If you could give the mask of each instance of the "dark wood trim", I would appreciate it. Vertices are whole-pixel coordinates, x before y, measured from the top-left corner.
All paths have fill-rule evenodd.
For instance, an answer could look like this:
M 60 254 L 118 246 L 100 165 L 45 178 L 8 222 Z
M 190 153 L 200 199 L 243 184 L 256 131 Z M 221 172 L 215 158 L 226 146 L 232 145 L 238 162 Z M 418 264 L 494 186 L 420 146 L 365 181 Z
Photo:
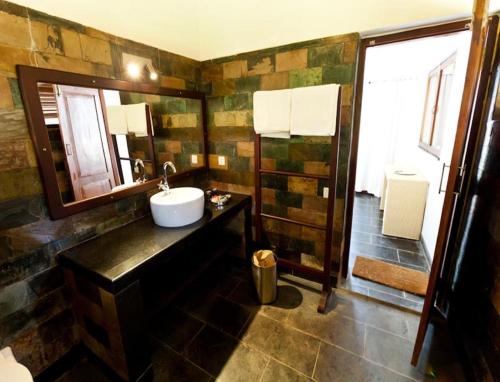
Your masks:
M 500 65 L 500 50 L 495 48 L 497 44 L 497 37 L 499 17 L 496 15 L 491 17 L 488 31 L 484 57 L 484 64 L 481 69 L 474 107 L 471 119 L 467 145 L 462 166 L 468 169 L 472 169 L 478 140 L 479 140 L 483 122 L 483 115 L 486 119 L 490 102 L 484 102 L 488 97 L 489 86 L 493 78 L 492 73 L 493 68 Z M 449 238 L 449 242 L 455 242 L 457 238 L 459 229 L 459 225 L 462 220 L 465 213 L 467 189 L 457 196 L 455 209 L 463 212 L 460 214 L 455 214 L 453 218 L 452 227 Z M 452 277 L 451 273 L 452 267 L 452 258 L 451 253 L 445 256 L 442 268 L 443 279 Z M 452 280 L 445 284 L 444 290 L 438 297 L 437 305 L 442 306 L 451 293 L 451 288 Z M 469 187 L 471 173 L 469 170 L 465 190 Z M 495 90 L 491 97 L 495 97 Z
M 147 124 L 148 142 L 148 148 L 151 156 L 152 164 L 153 162 L 152 168 L 153 174 L 152 173 L 153 178 L 158 177 L 156 162 L 156 156 L 154 148 L 154 135 L 152 121 L 152 117 L 150 107 L 147 103 L 146 105 Z M 145 174 L 145 169 L 144 172 Z
M 424 342 L 434 305 L 443 263 L 448 249 L 450 233 L 453 229 L 452 225 L 453 217 L 457 212 L 455 208 L 456 204 L 456 197 L 455 192 L 460 179 L 461 168 L 463 161 L 463 156 L 467 141 L 471 117 L 473 112 L 476 92 L 483 61 L 483 56 L 488 28 L 488 0 L 475 0 L 473 12 L 471 44 L 461 105 L 459 115 L 449 174 L 444 200 L 435 251 L 430 273 L 428 286 L 411 361 L 412 365 L 416 365 L 418 361 Z
M 425 26 L 409 30 L 393 33 L 389 33 L 378 36 L 368 37 L 364 38 L 367 42 L 367 46 L 372 46 L 381 45 L 410 40 L 447 34 L 468 30 L 471 22 L 470 18 L 463 18 L 465 19 L 452 22 L 435 25 Z
M 201 92 L 189 90 L 183 90 L 164 88 L 154 84 L 145 84 L 85 75 L 21 65 L 16 65 L 20 88 L 25 107 L 27 119 L 37 158 L 43 185 L 51 218 L 56 219 L 68 216 L 137 194 L 153 189 L 157 186 L 160 178 L 153 179 L 144 183 L 115 192 L 84 200 L 65 204 L 60 195 L 54 163 L 51 152 L 48 134 L 45 128 L 44 118 L 38 95 L 37 82 L 54 83 L 63 85 L 78 86 L 101 89 L 110 89 L 193 99 L 199 99 L 202 103 L 202 126 L 204 133 L 204 152 L 205 162 L 203 166 L 178 174 L 174 174 L 168 178 L 173 182 L 197 174 L 205 174 L 208 164 L 207 157 L 208 153 L 207 144 L 206 111 L 205 95 Z
M 351 241 L 352 219 L 353 212 L 358 149 L 363 88 L 366 53 L 366 49 L 370 47 L 392 43 L 459 32 L 469 30 L 470 19 L 464 19 L 464 20 L 443 24 L 424 27 L 407 31 L 362 39 L 358 53 L 358 62 L 355 83 L 354 106 L 354 112 L 349 159 L 346 203 L 345 216 L 345 229 L 343 250 L 341 256 L 341 276 L 346 279 L 348 272 L 349 254 Z
M 262 243 L 262 221 L 261 217 L 262 213 L 261 181 L 261 138 L 260 134 L 255 134 L 254 145 L 254 157 L 255 165 L 254 163 L 255 203 L 255 223 L 256 239 L 256 243 Z
M 327 180 L 331 178 L 327 175 L 312 174 L 295 172 L 285 171 L 276 170 L 260 169 L 260 173 L 263 174 L 271 174 L 278 175 L 291 176 L 307 178 L 318 179 L 322 179 Z
M 292 224 L 304 226 L 320 230 L 327 230 L 326 226 L 323 226 L 311 223 L 296 220 L 268 214 L 264 213 L 261 213 L 260 216 L 264 218 L 267 218 Z

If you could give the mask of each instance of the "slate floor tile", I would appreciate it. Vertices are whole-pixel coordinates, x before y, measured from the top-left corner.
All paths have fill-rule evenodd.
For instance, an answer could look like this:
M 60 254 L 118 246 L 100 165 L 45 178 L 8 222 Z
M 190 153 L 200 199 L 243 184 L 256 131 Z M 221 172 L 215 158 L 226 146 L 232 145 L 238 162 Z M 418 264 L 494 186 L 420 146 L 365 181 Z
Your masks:
M 369 289 L 368 294 L 371 297 L 403 307 L 413 310 L 417 312 L 421 312 L 423 307 L 423 302 L 418 302 L 410 300 L 400 296 L 396 296 L 388 293 L 373 289 Z
M 151 334 L 163 343 L 168 345 L 178 352 L 182 352 L 189 343 L 205 324 L 182 311 L 176 308 L 169 308 L 171 309 L 166 309 L 156 316 L 151 325 Z
M 397 262 L 398 258 L 397 249 L 385 247 L 377 245 L 358 242 L 351 243 L 351 248 L 350 252 L 352 257 L 353 254 L 371 257 L 376 257 L 382 259 L 387 259 L 392 260 Z
M 375 328 L 367 327 L 365 353 L 365 357 L 372 361 L 380 364 L 390 369 L 412 378 L 422 379 L 423 375 L 420 371 L 412 366 L 410 362 L 413 350 L 414 343 L 408 339 L 397 336 Z
M 373 235 L 372 240 L 373 244 L 382 246 L 396 249 L 400 249 L 414 252 L 419 253 L 423 253 L 423 250 L 419 242 L 414 240 L 404 239 L 393 237 L 378 235 Z
M 243 342 L 258 349 L 263 352 L 272 356 L 287 365 L 292 365 L 297 370 L 311 377 L 313 371 L 319 344 L 319 340 L 298 331 L 277 321 L 261 315 L 256 315 L 245 329 L 241 337 Z
M 302 382 L 313 381 L 309 378 L 287 366 L 272 359 L 271 359 L 266 368 L 260 382 L 276 382 L 280 381 L 295 382 Z
M 185 382 L 212 381 L 215 379 L 207 373 L 205 371 L 194 365 L 170 349 L 159 345 L 154 348 L 152 359 L 154 375 L 154 382 L 172 381 Z
M 320 382 L 328 382 L 332 381 L 347 382 L 357 382 L 362 381 L 370 382 L 374 381 L 389 382 L 411 381 L 411 379 L 374 364 L 359 356 L 350 353 L 331 345 L 321 343 L 317 364 L 314 375 L 314 379 Z
M 430 269 L 429 268 L 427 261 L 424 254 L 420 252 L 421 253 L 417 253 L 403 250 L 399 249 L 398 252 L 399 257 L 399 261 L 402 263 L 419 266 L 425 269 L 426 270 Z
M 234 336 L 238 335 L 238 334 L 248 320 L 252 313 L 243 307 L 220 296 L 216 295 L 213 295 L 208 297 L 197 305 L 195 306 L 190 306 L 187 312 L 191 314 L 195 317 L 214 326 L 219 329 Z

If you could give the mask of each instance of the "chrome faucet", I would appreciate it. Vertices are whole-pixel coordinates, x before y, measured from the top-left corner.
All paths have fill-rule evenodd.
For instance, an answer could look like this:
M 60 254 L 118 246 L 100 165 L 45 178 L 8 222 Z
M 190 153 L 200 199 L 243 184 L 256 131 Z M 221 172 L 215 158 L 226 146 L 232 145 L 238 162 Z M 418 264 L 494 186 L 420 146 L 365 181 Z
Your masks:
M 166 161 L 163 165 L 163 179 L 159 184 L 159 189 L 166 192 L 167 194 L 169 191 L 169 187 L 167 179 L 167 168 L 169 167 L 172 169 L 173 173 L 176 173 L 176 169 L 174 164 L 170 161 Z
M 138 183 L 142 183 L 146 181 L 147 179 L 146 173 L 145 172 L 145 168 L 143 160 L 138 158 L 138 159 L 135 160 L 134 167 L 134 171 L 135 173 L 139 173 L 140 175 L 136 180 L 135 182 Z

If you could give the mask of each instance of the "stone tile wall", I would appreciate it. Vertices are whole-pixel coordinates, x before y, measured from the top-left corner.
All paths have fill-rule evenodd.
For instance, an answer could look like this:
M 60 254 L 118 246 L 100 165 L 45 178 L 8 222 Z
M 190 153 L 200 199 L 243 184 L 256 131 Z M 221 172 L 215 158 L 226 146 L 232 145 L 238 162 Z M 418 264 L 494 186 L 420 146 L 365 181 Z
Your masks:
M 342 84 L 341 143 L 335 213 L 334 258 L 334 269 L 338 269 L 340 249 L 343 233 L 348 154 L 350 149 L 353 91 L 359 34 L 349 34 L 252 52 L 203 62 L 202 69 L 202 88 L 207 94 L 211 186 L 254 195 L 254 167 L 253 92 L 260 90 L 272 90 L 335 83 Z M 324 225 L 326 217 L 326 200 L 322 196 L 327 182 L 303 178 L 268 175 L 262 177 L 263 193 L 263 211 L 285 217 L 302 220 Z M 294 137 L 290 140 L 262 139 L 262 164 L 263 168 L 319 174 L 329 174 L 330 139 L 321 137 Z M 298 261 L 314 266 L 321 266 L 324 249 L 324 231 L 266 220 L 264 224 L 270 243 L 304 253 Z M 226 156 L 226 166 L 218 166 L 217 155 Z
M 18 359 L 36 375 L 70 349 L 77 340 L 70 304 L 63 285 L 62 273 L 55 261 L 55 252 L 142 216 L 148 211 L 147 196 L 143 194 L 70 217 L 55 221 L 49 219 L 32 142 L 30 138 L 16 75 L 16 63 L 113 78 L 125 78 L 122 66 L 122 54 L 127 53 L 150 58 L 161 75 L 160 80 L 163 86 L 196 90 L 200 77 L 200 63 L 193 60 L 124 39 L 0 0 L 0 347 L 11 345 Z

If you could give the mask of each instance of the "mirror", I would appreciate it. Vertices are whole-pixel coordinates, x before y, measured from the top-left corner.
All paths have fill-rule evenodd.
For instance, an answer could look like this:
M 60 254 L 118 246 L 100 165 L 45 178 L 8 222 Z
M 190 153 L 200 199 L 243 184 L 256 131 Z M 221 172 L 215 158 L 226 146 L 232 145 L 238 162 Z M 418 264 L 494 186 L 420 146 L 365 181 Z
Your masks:
M 198 92 L 159 88 L 153 85 L 106 79 L 30 67 L 18 67 L 20 84 L 42 173 L 51 216 L 55 218 L 65 216 L 123 197 L 155 187 L 163 173 L 162 165 L 166 161 L 172 161 L 178 170 L 174 176 L 169 175 L 172 181 L 181 176 L 205 169 L 206 157 L 204 115 L 204 95 Z

